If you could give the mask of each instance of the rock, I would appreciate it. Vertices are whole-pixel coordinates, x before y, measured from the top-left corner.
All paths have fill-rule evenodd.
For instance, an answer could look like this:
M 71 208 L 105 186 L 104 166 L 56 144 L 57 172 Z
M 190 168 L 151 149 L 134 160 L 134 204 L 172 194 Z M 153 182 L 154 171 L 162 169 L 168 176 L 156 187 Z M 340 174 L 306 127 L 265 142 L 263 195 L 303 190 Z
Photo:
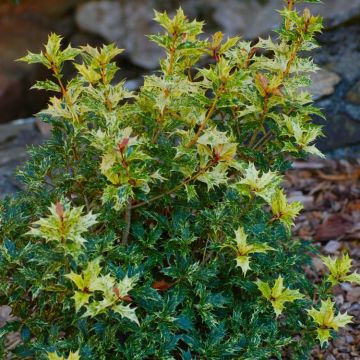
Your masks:
M 340 306 L 344 303 L 344 296 L 341 294 L 340 294 L 336 296 L 335 299 L 336 304 Z
M 60 0 L 32 0 L 30 1 L 21 1 L 19 5 L 14 9 L 14 12 L 21 13 L 32 13 L 36 12 L 41 15 L 58 19 L 68 14 L 70 10 L 80 3 L 85 0 L 64 0 L 58 1 Z
M 336 28 L 340 26 L 352 24 L 358 22 L 360 18 L 360 5 L 355 3 L 353 7 L 349 10 L 346 10 L 339 13 L 326 19 L 325 24 L 326 28 L 330 29 L 331 28 Z
M 360 105 L 346 104 L 345 107 L 346 112 L 356 121 L 360 121 Z
M 19 184 L 15 178 L 14 174 L 17 168 L 22 165 L 27 158 L 26 150 L 29 145 L 38 145 L 43 141 L 43 137 L 37 129 L 35 125 L 35 121 L 34 117 L 29 119 L 22 119 L 9 123 L 0 126 L 0 150 L 1 154 L 0 161 L 0 198 L 3 198 L 8 195 L 12 194 L 21 188 L 21 184 Z
M 226 0 L 224 1 L 207 1 L 205 6 L 214 6 L 214 13 L 213 18 L 227 33 L 234 34 L 240 34 L 247 38 L 253 38 L 261 34 L 268 34 L 270 31 L 279 26 L 281 19 L 279 14 L 274 10 L 283 8 L 283 0 L 270 0 L 265 3 L 250 1 Z M 333 27 L 341 24 L 350 22 L 351 20 L 356 21 L 359 14 L 358 8 L 360 5 L 360 0 L 354 0 L 345 2 L 341 2 L 337 0 L 327 0 L 326 5 L 322 4 L 314 4 L 298 5 L 297 8 L 301 11 L 304 7 L 308 7 L 312 13 L 321 15 L 329 25 Z
M 322 120 L 318 119 L 316 122 L 324 126 L 323 130 L 325 134 L 325 138 L 319 138 L 317 141 L 317 147 L 323 151 L 327 151 L 360 143 L 360 127 L 358 121 L 354 119 L 344 112 L 344 105 L 343 108 L 334 114 L 332 112 L 331 108 L 325 108 L 324 112 L 325 114 L 326 120 Z M 336 98 L 332 102 L 333 106 L 336 107 Z
M 347 292 L 350 292 L 352 289 L 352 285 L 349 283 L 341 283 L 341 285 L 340 285 L 343 290 Z
M 354 104 L 360 105 L 360 80 L 357 82 L 356 82 L 348 92 L 346 95 L 346 100 Z
M 10 307 L 5 305 L 1 305 L 3 306 L 0 306 L 0 328 L 5 325 L 6 322 L 10 319 L 11 315 L 11 311 L 12 311 Z
M 312 77 L 312 85 L 306 89 L 312 94 L 314 100 L 317 100 L 325 96 L 328 96 L 334 93 L 336 85 L 341 81 L 340 76 L 333 72 L 331 72 L 325 69 L 320 69 L 320 70 L 312 74 L 311 79 Z
M 328 254 L 334 254 L 339 250 L 341 246 L 340 242 L 333 240 L 332 240 L 328 242 L 324 248 L 324 252 L 326 252 Z
M 159 66 L 159 58 L 164 51 L 147 39 L 146 34 L 150 34 L 158 32 L 159 28 L 152 19 L 153 13 L 154 3 L 151 1 L 134 0 L 130 2 L 126 1 L 92 1 L 79 6 L 76 12 L 76 22 L 81 30 L 102 36 L 107 42 L 114 42 L 120 47 L 126 49 L 125 55 L 129 57 L 133 63 L 147 69 L 153 69 Z
M 325 360 L 336 360 L 336 359 L 332 354 L 328 354 L 327 356 L 326 354 Z
M 124 35 L 122 16 L 122 10 L 119 2 L 107 1 L 102 1 L 96 2 L 92 1 L 83 5 L 79 6 L 76 12 L 76 21 L 81 30 L 87 31 L 101 36 L 110 42 L 117 41 Z
M 340 213 L 334 213 L 327 218 L 317 229 L 316 234 L 316 241 L 325 241 L 334 239 L 341 238 L 345 235 L 348 230 L 350 230 L 353 224 L 344 216 Z M 327 245 L 331 246 L 330 243 L 333 244 L 333 241 L 330 241 Z
M 310 195 L 305 195 L 300 191 L 294 191 L 290 193 L 289 192 L 288 198 L 289 202 L 298 201 L 303 204 L 304 208 L 307 209 L 311 208 L 314 204 L 314 196 Z
M 48 123 L 46 123 L 40 120 L 41 119 L 36 119 L 35 121 L 35 125 L 36 127 L 39 131 L 41 135 L 45 138 L 50 138 L 51 134 L 52 126 Z
M 124 85 L 124 86 L 127 90 L 132 91 L 139 89 L 139 88 L 141 85 L 142 80 L 140 79 L 133 79 L 131 80 L 127 80 Z
M 351 303 L 358 302 L 360 301 L 360 287 L 353 287 L 349 292 L 348 290 L 346 297 L 347 301 Z
M 22 2 L 20 6 L 0 5 L 0 34 L 5 35 L 0 37 L 0 115 L 0 123 L 15 119 L 21 117 L 28 116 L 40 110 L 46 103 L 47 96 L 44 92 L 32 91 L 28 91 L 36 80 L 40 80 L 44 78 L 47 72 L 43 67 L 35 65 L 29 65 L 14 61 L 25 55 L 27 50 L 34 52 L 38 52 L 46 41 L 48 34 L 52 31 L 56 31 L 66 37 L 73 28 L 71 25 L 72 19 L 60 17 L 56 22 L 53 17 L 50 17 L 50 12 L 54 11 L 53 16 L 64 16 L 74 4 L 77 0 L 66 0 L 62 1 L 52 0 L 32 0 L 34 1 Z
M 1 147 L 4 143 L 8 143 L 12 141 L 18 136 L 19 132 L 24 131 L 33 131 L 33 130 L 35 119 L 31 118 L 29 119 L 20 119 L 7 124 L 1 125 L 0 123 L 0 145 Z
M 248 2 L 244 2 L 229 0 L 223 0 L 220 5 L 215 6 L 215 11 L 213 17 L 214 19 L 221 27 L 226 33 L 232 36 L 240 34 L 243 34 L 247 24 L 247 16 L 250 12 L 253 14 L 258 12 L 260 8 L 260 4 L 255 1 Z M 273 25 L 274 21 L 269 22 L 272 25 L 266 25 L 267 28 Z
M 346 335 L 345 338 L 347 343 L 352 344 L 354 341 L 354 337 L 350 335 Z

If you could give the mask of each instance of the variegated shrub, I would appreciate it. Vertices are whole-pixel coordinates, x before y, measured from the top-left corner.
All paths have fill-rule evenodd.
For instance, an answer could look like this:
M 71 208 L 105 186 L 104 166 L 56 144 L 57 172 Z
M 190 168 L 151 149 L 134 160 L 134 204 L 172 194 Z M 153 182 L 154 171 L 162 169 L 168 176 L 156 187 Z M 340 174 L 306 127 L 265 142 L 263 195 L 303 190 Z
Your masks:
M 282 177 L 292 159 L 310 154 L 321 155 L 313 143 L 322 130 L 312 122 L 312 115 L 322 115 L 311 103 L 311 96 L 305 89 L 309 82 L 309 74 L 317 69 L 310 59 L 298 55 L 317 47 L 313 36 L 321 30 L 321 19 L 308 11 L 296 12 L 296 1 L 288 0 L 282 12 L 283 24 L 276 36 L 251 43 L 237 37 L 225 39 L 220 32 L 207 39 L 202 34 L 203 22 L 188 20 L 180 8 L 174 17 L 155 11 L 155 18 L 165 32 L 148 37 L 164 49 L 166 56 L 160 60 L 160 70 L 144 78 L 144 85 L 136 92 L 128 91 L 119 77 L 115 59 L 122 51 L 111 44 L 100 48 L 63 46 L 60 36 L 51 34 L 43 52 L 25 56 L 21 61 L 43 64 L 52 74 L 52 79 L 36 83 L 35 88 L 52 92 L 48 108 L 37 115 L 52 126 L 52 138 L 43 145 L 30 150 L 31 159 L 19 174 L 25 185 L 22 193 L 1 202 L 0 257 L 0 302 L 11 306 L 15 318 L 0 330 L 2 352 L 6 354 L 6 334 L 19 330 L 22 340 L 12 351 L 16 359 L 184 359 L 270 359 L 289 354 L 295 359 L 306 359 L 317 338 L 324 345 L 337 329 L 351 321 L 347 314 L 337 314 L 331 299 L 331 286 L 343 281 L 359 281 L 358 275 L 351 275 L 351 260 L 345 255 L 340 259 L 323 259 L 330 272 L 321 285 L 315 285 L 305 277 L 303 268 L 309 261 L 310 244 L 290 238 L 291 228 L 302 204 L 288 202 L 281 187 Z M 64 66 L 75 68 L 76 74 L 70 80 L 64 76 Z

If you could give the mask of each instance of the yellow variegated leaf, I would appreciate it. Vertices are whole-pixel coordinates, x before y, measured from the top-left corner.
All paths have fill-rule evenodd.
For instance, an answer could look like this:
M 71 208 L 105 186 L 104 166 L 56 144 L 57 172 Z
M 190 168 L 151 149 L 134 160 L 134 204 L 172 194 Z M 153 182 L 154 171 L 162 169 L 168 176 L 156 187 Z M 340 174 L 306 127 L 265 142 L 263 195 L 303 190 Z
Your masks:
M 255 193 L 254 194 L 263 198 L 266 200 L 270 199 L 273 194 L 276 187 L 281 180 L 277 173 L 270 171 L 260 174 L 260 172 L 256 169 L 254 164 L 250 163 L 246 169 L 243 178 L 239 182 L 239 184 L 243 184 L 249 186 L 251 192 Z
M 112 309 L 115 312 L 119 314 L 123 317 L 127 318 L 135 323 L 140 326 L 140 324 L 135 312 L 135 309 L 130 307 L 130 305 L 116 304 L 118 305 L 113 306 Z
M 237 267 L 241 267 L 242 271 L 244 275 L 244 277 L 249 269 L 250 271 L 250 257 L 248 256 L 237 256 L 236 259 L 235 258 L 237 264 L 236 265 Z
M 285 195 L 283 189 L 277 189 L 271 199 L 270 204 L 275 220 L 276 219 L 282 222 L 286 227 L 289 231 L 293 224 L 293 220 L 299 213 L 302 210 L 303 206 L 301 203 L 296 201 L 291 203 L 288 203 Z
M 113 292 L 113 288 L 115 284 L 115 280 L 110 274 L 106 274 L 108 275 L 98 277 L 92 281 L 91 286 L 91 290 L 94 291 L 100 291 L 104 292 L 105 296 L 110 296 Z
M 79 351 L 74 352 L 76 353 L 70 352 L 69 356 L 65 359 L 63 356 L 59 356 L 55 353 L 49 353 L 47 354 L 48 358 L 48 360 L 80 360 L 80 358 Z
M 257 279 L 256 284 L 257 286 L 260 291 L 264 297 L 268 300 L 270 300 L 272 291 L 268 283 L 258 280 Z
M 235 239 L 231 239 L 231 241 L 223 246 L 225 248 L 229 248 L 236 252 L 236 256 L 235 261 L 236 259 L 237 265 L 235 265 L 241 268 L 245 276 L 250 267 L 250 258 L 249 254 L 256 253 L 263 253 L 270 250 L 275 250 L 266 243 L 262 244 L 247 244 L 247 235 L 243 227 L 239 227 L 235 232 Z
M 235 240 L 237 247 L 238 250 L 243 254 L 245 254 L 245 250 L 247 247 L 247 239 L 248 235 L 246 234 L 244 229 L 243 227 L 239 227 L 235 232 L 235 236 L 236 236 Z
M 94 260 L 89 262 L 86 268 L 83 272 L 84 282 L 86 286 L 90 289 L 91 289 L 93 282 L 96 280 L 102 269 L 100 265 L 100 258 L 98 258 Z
M 215 147 L 215 153 L 218 157 L 218 161 L 230 162 L 233 160 L 236 154 L 237 146 L 237 144 L 233 143 L 226 143 L 224 144 L 220 144 L 216 146 Z
M 70 352 L 69 356 L 67 360 L 80 360 L 80 358 L 79 351 L 77 351 L 74 353 Z
M 303 299 L 304 295 L 299 292 L 299 290 L 292 290 L 287 288 L 273 301 L 271 301 L 275 312 L 278 317 L 282 312 L 284 308 L 284 304 L 287 302 L 293 302 L 296 300 Z
M 275 281 L 274 285 L 272 289 L 272 297 L 276 299 L 277 298 L 281 296 L 283 292 L 284 288 L 283 283 L 283 279 L 280 275 Z
M 74 282 L 78 289 L 83 290 L 84 290 L 85 286 L 86 286 L 82 274 L 77 274 L 71 271 L 70 273 L 65 275 L 65 277 L 69 278 L 70 280 Z
M 83 233 L 88 231 L 90 227 L 97 223 L 96 219 L 98 215 L 95 215 L 90 212 L 83 216 L 83 206 L 77 207 L 71 207 L 69 202 L 65 202 L 64 204 L 59 203 L 53 204 L 49 207 L 50 215 L 33 223 L 33 226 L 28 233 L 29 235 L 36 236 L 43 238 L 47 241 L 56 241 L 62 247 L 70 252 L 73 249 L 80 250 L 86 241 L 82 236 Z M 67 241 L 72 241 L 74 246 L 68 246 Z
M 321 127 L 314 125 L 311 126 L 307 125 L 306 127 L 301 124 L 301 120 L 287 116 L 288 115 L 284 115 L 284 122 L 287 129 L 283 131 L 292 137 L 294 137 L 298 148 L 312 154 L 322 157 L 325 156 L 313 145 L 310 144 L 315 141 L 318 137 L 322 135 Z M 296 150 L 296 148 L 292 148 L 288 150 Z M 286 144 L 284 150 L 287 150 Z
M 327 343 L 331 337 L 330 330 L 328 329 L 324 329 L 318 328 L 316 329 L 317 337 L 317 338 L 320 342 L 320 346 L 323 347 L 323 345 Z
M 280 275 L 275 281 L 273 288 L 270 288 L 270 286 L 267 282 L 263 282 L 259 280 L 256 283 L 256 284 L 264 297 L 271 302 L 271 303 L 277 318 L 281 314 L 284 308 L 284 304 L 287 302 L 293 302 L 300 299 L 304 298 L 304 295 L 299 292 L 299 290 L 293 290 L 288 288 L 284 288 L 283 279 Z
M 322 261 L 326 265 L 330 272 L 328 279 L 333 285 L 343 282 L 352 282 L 360 284 L 360 274 L 356 273 L 349 274 L 351 270 L 352 261 L 348 254 L 344 254 L 340 259 L 340 257 L 336 258 L 326 257 L 321 257 Z
M 128 277 L 128 275 L 125 275 L 125 277 L 117 283 L 117 287 L 119 290 L 121 296 L 126 296 L 134 287 L 138 279 L 138 277 L 136 276 Z
M 86 268 L 81 274 L 77 274 L 73 272 L 69 272 L 71 273 L 65 275 L 65 277 L 69 278 L 70 280 L 74 282 L 78 289 L 82 291 L 83 292 L 94 291 L 93 287 L 97 280 L 99 274 L 101 270 L 100 263 L 100 259 L 98 258 L 88 263 L 87 267 Z
M 269 251 L 274 251 L 276 250 L 267 244 L 268 243 L 260 244 L 255 243 L 250 245 L 251 247 L 249 253 L 263 253 Z
M 75 291 L 73 298 L 75 302 L 75 306 L 76 312 L 78 312 L 82 306 L 83 306 L 88 303 L 89 299 L 92 294 L 79 291 Z
M 103 155 L 100 167 L 101 172 L 112 184 L 117 185 L 120 183 L 120 179 L 119 174 L 113 171 L 113 167 L 114 165 L 118 160 L 116 155 L 114 151 L 109 151 Z
M 356 272 L 354 273 L 353 273 L 349 275 L 344 276 L 342 279 L 343 282 L 351 282 L 356 284 L 360 284 L 360 274 Z
M 84 79 L 90 83 L 94 83 L 98 81 L 101 77 L 101 75 L 92 68 L 83 64 L 75 64 L 75 66 L 80 74 L 84 77 Z
M 318 325 L 317 331 L 318 337 L 322 345 L 325 341 L 326 343 L 330 337 L 330 329 L 337 330 L 341 327 L 345 326 L 351 322 L 351 316 L 347 315 L 347 313 L 335 315 L 334 310 L 334 304 L 330 299 L 325 300 L 321 302 L 321 306 L 319 310 L 312 308 L 307 311 L 309 315 L 314 321 Z M 322 331 L 327 330 L 329 331 Z
M 62 357 L 59 356 L 55 353 L 48 353 L 47 355 L 49 360 L 64 360 L 64 357 L 60 356 Z

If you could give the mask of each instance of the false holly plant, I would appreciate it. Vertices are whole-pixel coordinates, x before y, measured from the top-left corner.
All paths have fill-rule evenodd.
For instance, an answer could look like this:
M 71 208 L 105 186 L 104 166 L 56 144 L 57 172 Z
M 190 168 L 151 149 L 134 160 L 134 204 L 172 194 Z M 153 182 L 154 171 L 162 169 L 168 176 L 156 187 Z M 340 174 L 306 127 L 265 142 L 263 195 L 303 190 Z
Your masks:
M 293 290 L 288 288 L 284 288 L 283 279 L 280 275 L 275 281 L 274 286 L 271 288 L 268 282 L 266 282 L 259 280 L 256 283 L 257 287 L 265 298 L 270 301 L 275 313 L 277 317 L 283 312 L 285 302 L 293 302 L 296 300 L 302 299 L 304 296 L 297 289 Z
M 334 303 L 329 299 L 321 302 L 321 306 L 319 310 L 312 308 L 308 311 L 308 313 L 316 324 L 317 326 L 316 333 L 317 331 L 317 337 L 322 345 L 327 342 L 328 342 L 331 337 L 330 330 L 337 330 L 341 327 L 343 327 L 350 323 L 352 317 L 346 314 L 339 314 L 335 316 L 334 309 Z
M 48 107 L 37 115 L 52 126 L 52 138 L 41 146 L 30 150 L 31 159 L 19 173 L 25 188 L 17 195 L 0 202 L 0 302 L 11 307 L 13 319 L 0 330 L 0 349 L 7 356 L 10 351 L 17 359 L 64 359 L 58 353 L 73 359 L 257 359 L 281 358 L 284 353 L 291 353 L 294 359 L 305 359 L 314 345 L 316 333 L 322 343 L 330 337 L 328 331 L 345 326 L 349 319 L 346 314 L 333 318 L 329 304 L 331 285 L 326 279 L 318 286 L 305 277 L 303 266 L 309 263 L 310 244 L 290 237 L 291 226 L 302 205 L 296 202 L 289 203 L 281 187 L 282 175 L 290 167 L 292 159 L 319 153 L 313 142 L 321 133 L 321 128 L 312 122 L 312 115 L 322 115 L 313 105 L 306 87 L 310 82 L 309 74 L 317 69 L 312 60 L 299 55 L 316 47 L 314 36 L 321 31 L 321 19 L 308 11 L 298 12 L 294 6 L 301 1 L 288 0 L 282 12 L 283 24 L 276 36 L 251 42 L 236 37 L 226 38 L 220 31 L 205 39 L 202 22 L 189 20 L 180 8 L 173 17 L 155 11 L 155 19 L 165 31 L 148 37 L 165 50 L 166 56 L 160 60 L 160 70 L 145 77 L 143 86 L 136 92 L 127 91 L 125 80 L 119 80 L 116 58 L 123 52 L 112 44 L 96 48 L 63 46 L 61 37 L 53 33 L 40 54 L 30 53 L 20 60 L 45 66 L 53 74 L 49 80 L 36 82 L 34 88 L 51 92 Z M 324 260 L 331 272 L 330 282 L 357 280 L 349 275 L 349 261 L 345 258 L 333 264 L 332 260 Z M 22 339 L 14 348 L 8 349 L 6 335 L 17 331 Z M 321 302 L 327 306 L 328 320 L 316 312 Z M 76 74 L 70 78 L 64 73 L 72 64 Z
M 350 258 L 348 254 L 344 254 L 341 258 L 322 257 L 321 258 L 328 269 L 329 270 L 329 274 L 327 279 L 333 286 L 343 282 L 352 282 L 360 285 L 360 274 L 356 272 L 351 273 L 352 260 Z
M 228 248 L 234 251 L 236 255 L 236 264 L 241 268 L 244 275 L 244 277 L 249 269 L 250 271 L 250 254 L 257 253 L 263 253 L 274 249 L 266 243 L 256 244 L 249 244 L 247 241 L 247 237 L 248 237 L 243 228 L 239 227 L 235 232 L 236 238 L 227 243 L 222 247 Z

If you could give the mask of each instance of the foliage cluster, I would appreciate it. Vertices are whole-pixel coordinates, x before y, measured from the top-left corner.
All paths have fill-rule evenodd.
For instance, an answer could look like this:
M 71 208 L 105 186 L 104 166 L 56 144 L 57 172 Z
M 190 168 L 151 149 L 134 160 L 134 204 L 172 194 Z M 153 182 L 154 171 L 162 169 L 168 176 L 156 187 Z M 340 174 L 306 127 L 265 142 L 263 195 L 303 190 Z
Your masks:
M 39 82 L 33 87 L 53 92 L 48 108 L 39 114 L 42 120 L 52 125 L 52 137 L 47 143 L 30 151 L 31 159 L 19 174 L 25 185 L 25 191 L 1 203 L 0 256 L 0 303 L 10 305 L 15 318 L 0 330 L 1 346 L 4 354 L 7 334 L 19 330 L 22 342 L 12 351 L 16 359 L 233 359 L 271 359 L 290 354 L 292 359 L 305 359 L 318 338 L 324 345 L 338 328 L 350 322 L 350 315 L 337 313 L 331 299 L 331 287 L 341 281 L 359 281 L 359 274 L 351 274 L 351 260 L 345 255 L 339 259 L 323 258 L 331 273 L 321 284 L 313 284 L 304 274 L 303 267 L 309 263 L 310 244 L 289 237 L 293 221 L 302 204 L 288 202 L 281 186 L 282 176 L 291 164 L 289 159 L 320 153 L 313 144 L 322 131 L 310 118 L 321 113 L 311 103 L 311 97 L 304 89 L 309 83 L 309 73 L 317 69 L 310 59 L 298 55 L 317 47 L 313 36 L 321 30 L 321 19 L 311 15 L 307 9 L 300 13 L 294 9 L 294 1 L 290 0 L 281 12 L 284 21 L 277 40 L 270 38 L 251 43 L 236 37 L 225 39 L 220 32 L 207 39 L 201 37 L 203 22 L 188 20 L 180 8 L 174 17 L 155 11 L 155 19 L 166 31 L 149 37 L 167 52 L 158 72 L 144 78 L 144 84 L 138 92 L 129 92 L 117 75 L 116 57 L 123 51 L 111 44 L 100 48 L 63 46 L 60 36 L 51 34 L 43 52 L 37 54 L 29 53 L 22 61 L 42 64 L 52 72 L 53 79 Z M 63 77 L 65 63 L 72 63 L 78 73 L 69 81 Z

